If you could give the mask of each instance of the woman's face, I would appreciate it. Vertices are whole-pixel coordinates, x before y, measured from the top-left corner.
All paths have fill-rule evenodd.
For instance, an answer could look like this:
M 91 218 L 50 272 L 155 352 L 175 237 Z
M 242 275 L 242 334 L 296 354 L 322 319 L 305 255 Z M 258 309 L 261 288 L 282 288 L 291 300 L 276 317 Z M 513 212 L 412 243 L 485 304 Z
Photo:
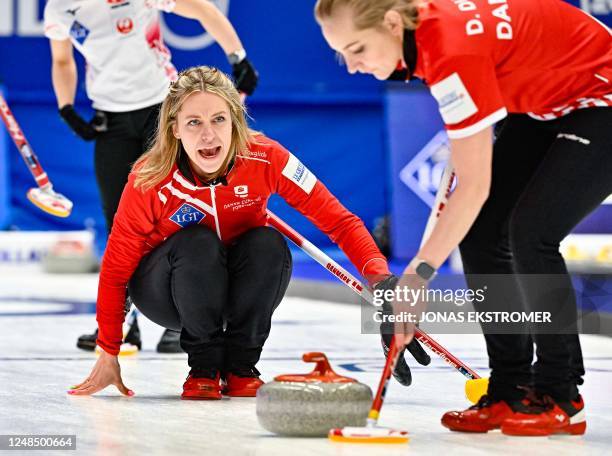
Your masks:
M 229 106 L 222 98 L 214 94 L 206 92 L 195 92 L 187 97 L 177 115 L 177 120 L 173 127 L 174 136 L 181 141 L 195 172 L 201 176 L 217 172 L 224 162 L 229 152 L 232 134 L 232 123 Z
M 347 8 L 341 8 L 332 16 L 321 21 L 322 33 L 329 46 L 341 55 L 347 66 L 349 73 L 353 74 L 357 72 L 371 74 L 380 80 L 386 80 L 396 68 L 399 61 L 403 59 L 403 22 L 399 13 L 393 10 L 388 11 L 380 27 L 357 30 L 354 24 L 352 11 Z

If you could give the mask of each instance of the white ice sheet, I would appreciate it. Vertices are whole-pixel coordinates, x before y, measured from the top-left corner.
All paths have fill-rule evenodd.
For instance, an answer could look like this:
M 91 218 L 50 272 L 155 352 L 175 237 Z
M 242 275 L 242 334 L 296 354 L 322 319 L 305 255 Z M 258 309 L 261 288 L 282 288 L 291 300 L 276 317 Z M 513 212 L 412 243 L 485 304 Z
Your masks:
M 185 355 L 160 355 L 153 350 L 163 329 L 141 318 L 144 351 L 134 357 L 121 360 L 124 382 L 137 393 L 134 398 L 122 398 L 112 387 L 93 397 L 70 397 L 64 391 L 86 377 L 95 360 L 93 355 L 77 350 L 74 345 L 77 335 L 95 329 L 94 315 L 36 315 L 30 309 L 39 303 L 43 312 L 50 312 L 46 298 L 56 304 L 63 299 L 92 302 L 95 298 L 95 276 L 50 277 L 31 274 L 23 278 L 7 275 L 0 280 L 0 434 L 77 434 L 77 454 L 120 455 L 154 454 L 291 455 L 332 455 L 467 454 L 553 454 L 557 455 L 608 454 L 612 452 L 612 339 L 590 336 L 582 337 L 587 373 L 583 392 L 587 406 L 588 430 L 584 437 L 512 438 L 497 432 L 481 435 L 451 433 L 438 423 L 444 411 L 467 407 L 463 394 L 464 378 L 435 357 L 430 367 L 413 367 L 414 384 L 408 388 L 392 382 L 381 418 L 381 425 L 405 428 L 412 434 L 410 444 L 402 446 L 364 446 L 333 443 L 323 439 L 292 439 L 273 436 L 259 426 L 255 414 L 255 398 L 234 398 L 211 402 L 180 401 L 179 394 L 188 369 Z M 360 335 L 359 307 L 287 297 L 276 312 L 271 334 L 259 365 L 266 381 L 281 373 L 307 372 L 311 368 L 300 360 L 301 354 L 308 351 L 324 351 L 340 374 L 354 377 L 375 389 L 383 363 L 377 335 Z M 439 335 L 435 337 L 479 372 L 486 374 L 486 358 L 482 336 Z M 3 306 L 13 313 L 18 302 L 2 299 L 9 297 L 27 301 L 28 295 L 38 299 L 27 305 L 29 316 L 6 316 Z

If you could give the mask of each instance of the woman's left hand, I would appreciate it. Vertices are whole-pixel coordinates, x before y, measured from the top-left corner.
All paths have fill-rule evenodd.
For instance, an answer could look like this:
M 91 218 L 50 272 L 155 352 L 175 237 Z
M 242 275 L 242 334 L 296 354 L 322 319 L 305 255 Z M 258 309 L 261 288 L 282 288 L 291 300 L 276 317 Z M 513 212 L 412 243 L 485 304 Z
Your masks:
M 121 371 L 117 356 L 111 355 L 102 350 L 100 355 L 90 374 L 85 381 L 71 388 L 67 393 L 73 395 L 91 395 L 105 388 L 110 385 L 115 385 L 121 394 L 125 396 L 133 396 L 134 392 L 126 387 L 123 383 L 121 376 Z

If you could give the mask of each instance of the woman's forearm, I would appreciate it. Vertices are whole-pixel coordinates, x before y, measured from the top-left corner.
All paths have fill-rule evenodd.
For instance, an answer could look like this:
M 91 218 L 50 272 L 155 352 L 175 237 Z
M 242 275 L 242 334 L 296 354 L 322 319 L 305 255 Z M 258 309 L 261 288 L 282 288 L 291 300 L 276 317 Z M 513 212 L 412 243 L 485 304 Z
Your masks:
M 77 84 L 77 71 L 75 62 L 72 60 L 64 62 L 53 62 L 52 67 L 52 82 L 57 101 L 58 107 L 60 108 L 68 104 L 74 104 Z
M 457 178 L 457 185 L 446 206 L 441 213 L 434 229 L 428 239 L 416 255 L 438 269 L 463 239 L 476 219 L 489 194 L 491 179 L 492 149 L 492 128 L 489 127 L 469 137 L 450 141 L 452 160 Z
M 230 22 L 212 2 L 208 0 L 177 0 L 175 8 L 173 11 L 176 14 L 193 19 L 198 20 L 206 30 L 217 42 L 222 48 L 227 55 L 244 48 L 234 28 Z
M 481 209 L 488 194 L 488 189 L 480 185 L 471 185 L 465 182 L 464 185 L 458 185 L 438 219 L 437 223 L 429 238 L 419 251 L 417 256 L 437 268 L 448 258 L 453 250 L 458 246 L 469 230 Z

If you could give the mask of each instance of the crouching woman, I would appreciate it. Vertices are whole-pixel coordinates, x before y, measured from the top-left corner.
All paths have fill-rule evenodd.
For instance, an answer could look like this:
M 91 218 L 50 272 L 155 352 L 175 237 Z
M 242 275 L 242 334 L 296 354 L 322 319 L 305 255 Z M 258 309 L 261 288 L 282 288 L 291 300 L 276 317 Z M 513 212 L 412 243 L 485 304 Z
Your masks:
M 262 382 L 256 368 L 262 349 L 270 331 L 272 314 L 283 298 L 291 273 L 291 256 L 285 240 L 280 233 L 267 226 L 267 201 L 276 192 L 337 243 L 364 276 L 373 277 L 389 274 L 388 265 L 359 218 L 349 212 L 297 158 L 276 142 L 248 129 L 240 96 L 227 76 L 213 68 L 196 66 L 180 74 L 162 105 L 156 139 L 151 149 L 135 164 L 123 193 L 102 264 L 97 304 L 98 344 L 103 350 L 88 378 L 69 392 L 75 395 L 92 394 L 114 384 L 125 396 L 134 394 L 123 383 L 117 356 L 121 345 L 126 289 L 139 310 L 151 320 L 167 328 L 181 331 L 181 346 L 187 354 L 190 371 L 181 393 L 183 399 L 220 399 L 223 393 L 230 396 L 254 396 Z

